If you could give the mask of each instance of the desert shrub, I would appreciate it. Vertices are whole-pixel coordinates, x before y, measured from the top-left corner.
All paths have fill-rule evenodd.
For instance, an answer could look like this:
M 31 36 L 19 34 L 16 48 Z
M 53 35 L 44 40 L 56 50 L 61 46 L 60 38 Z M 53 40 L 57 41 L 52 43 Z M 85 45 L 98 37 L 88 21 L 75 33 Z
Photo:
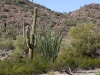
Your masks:
M 16 37 L 17 33 L 15 29 L 11 28 L 7 28 L 7 32 L 8 38 L 10 38 L 14 40 L 16 39 Z
M 85 57 L 87 58 L 82 58 L 83 61 L 79 64 L 80 67 L 86 69 L 90 69 L 99 68 L 100 66 L 100 59 L 98 58 L 89 58 Z
M 28 14 L 24 14 L 24 17 L 28 17 Z
M 4 60 L 0 62 L 0 74 L 3 75 L 27 75 L 25 74 L 30 75 L 35 75 L 45 73 L 47 73 L 47 71 L 51 70 L 50 67 L 51 65 L 52 67 L 52 64 L 48 62 L 48 63 L 42 59 L 40 55 L 39 54 L 35 54 L 34 59 L 32 60 L 28 59 L 30 58 L 24 57 L 26 58 L 22 58 L 16 57 L 18 58 L 14 57 L 10 57 L 9 59 L 4 59 Z
M 4 60 L 0 62 L 0 75 L 8 75 L 8 72 L 10 74 L 12 70 L 13 65 L 7 60 Z
M 13 29 L 11 28 L 7 28 L 6 34 L 5 31 L 3 34 L 2 32 L 2 37 L 5 38 L 9 38 L 13 40 L 17 39 L 16 38 L 16 36 L 17 32 Z
M 3 11 L 5 12 L 9 12 L 10 10 L 6 8 L 4 8 Z
M 68 25 L 69 26 L 75 26 L 76 24 L 76 22 L 72 20 L 69 20 Z
M 60 70 L 65 69 L 65 70 L 68 69 L 69 66 L 72 70 L 76 68 L 92 69 L 92 68 L 99 67 L 99 63 L 100 65 L 99 60 L 100 62 L 99 58 L 96 58 L 96 49 L 97 51 L 96 47 L 97 48 L 99 49 L 100 45 L 100 39 L 99 41 L 100 37 L 99 32 L 99 27 L 94 26 L 92 23 L 83 23 L 85 24 L 74 26 L 76 27 L 72 27 L 69 32 L 69 37 L 66 38 L 69 40 L 65 41 L 64 39 L 63 43 L 64 41 L 66 42 L 62 44 L 61 47 L 58 57 L 56 61 L 56 69 Z
M 24 51 L 27 51 L 27 47 L 26 38 L 25 37 L 23 38 L 24 37 L 20 35 L 18 36 L 17 37 L 17 38 L 14 42 L 14 46 L 15 48 L 14 53 L 16 54 L 20 54 Z M 24 43 L 23 41 L 24 39 Z
M 98 58 L 92 58 L 84 56 L 78 56 L 78 57 L 74 55 L 77 55 L 77 52 L 73 51 L 75 50 L 70 49 L 70 44 L 69 46 L 70 42 L 71 41 L 67 41 L 67 43 L 67 45 L 65 40 L 64 40 L 63 40 L 61 45 L 60 52 L 59 52 L 57 60 L 56 59 L 54 66 L 56 67 L 52 68 L 59 71 L 65 70 L 68 71 L 69 66 L 73 72 L 76 68 L 87 69 L 92 69 L 100 67 L 100 59 Z
M 3 27 L 2 25 L 0 28 L 0 29 L 2 36 L 1 34 L 2 38 L 7 38 L 16 39 L 16 34 L 17 34 L 16 30 L 6 25 L 6 22 Z
M 1 68 L 0 74 L 3 75 L 1 74 L 6 75 L 23 75 L 27 74 L 30 75 L 33 70 L 34 70 L 32 65 L 32 61 L 31 63 L 28 59 L 11 59 L 13 60 L 9 59 L 10 60 L 7 59 L 0 62 L 0 70 Z M 26 60 L 27 60 L 27 61 L 26 62 Z
M 72 27 L 69 31 L 69 35 L 71 42 L 71 48 L 74 52 L 74 55 L 76 52 L 76 55 L 81 56 L 81 55 L 84 56 L 92 57 L 96 57 L 97 53 L 96 55 L 96 51 L 100 48 L 100 39 L 99 41 L 100 37 L 99 30 L 97 28 L 96 29 L 92 23 L 86 23 L 82 24 L 76 25 L 76 27 Z
M 9 39 L 11 38 L 4 39 L 6 38 L 0 38 L 0 49 L 14 49 L 13 40 Z
M 100 59 L 90 58 L 85 57 L 77 58 L 69 58 L 69 60 L 66 56 L 66 59 L 64 58 L 60 60 L 56 61 L 56 63 L 47 62 L 43 60 L 39 54 L 35 54 L 35 56 L 33 60 L 30 60 L 30 59 L 26 57 L 27 58 L 17 58 L 11 57 L 13 58 L 6 59 L 0 62 L 0 74 L 3 75 L 26 75 L 24 74 L 31 75 L 35 75 L 49 72 L 54 70 L 58 70 L 60 71 L 64 69 L 67 70 L 69 66 L 71 69 L 71 70 L 75 70 L 75 68 L 79 67 L 83 69 L 92 69 L 96 67 L 94 66 L 98 66 L 99 68 L 100 64 Z M 66 64 L 61 64 L 64 63 L 60 61 L 64 61 L 65 63 Z
M 90 69 L 99 68 L 100 66 L 100 59 L 99 58 L 95 58 L 83 57 L 74 57 L 66 55 L 61 55 L 57 60 L 55 66 L 55 70 L 61 71 L 64 70 L 68 71 L 68 67 L 69 69 L 70 67 L 71 71 L 75 71 L 77 68 L 86 69 Z
M 7 18 L 7 15 L 3 14 L 0 16 L 0 19 Z
M 8 24 L 14 24 L 16 22 L 12 20 L 13 21 L 9 21 Z
M 5 26 L 1 26 L 0 29 L 1 32 L 5 32 L 6 30 L 5 31 Z M 5 25 L 5 24 L 4 23 L 4 25 Z
M 60 51 L 58 55 L 58 57 L 56 61 L 55 60 L 55 64 L 54 67 L 55 65 L 55 70 L 62 71 L 62 70 L 66 70 L 70 67 L 72 69 L 74 69 L 78 67 L 78 63 L 76 62 L 76 58 L 74 57 L 72 57 L 71 53 L 72 51 L 68 48 L 69 47 L 65 45 L 65 44 L 64 42 L 61 46 Z M 64 41 L 65 43 L 65 40 Z

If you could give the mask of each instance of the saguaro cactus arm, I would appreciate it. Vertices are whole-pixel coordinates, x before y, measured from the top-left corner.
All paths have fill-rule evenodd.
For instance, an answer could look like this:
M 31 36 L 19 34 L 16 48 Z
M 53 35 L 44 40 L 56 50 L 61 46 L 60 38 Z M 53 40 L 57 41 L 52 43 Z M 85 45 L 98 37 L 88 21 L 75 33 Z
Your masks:
M 32 32 L 35 33 L 36 23 L 37 12 L 37 8 L 35 6 L 34 10 L 34 14 L 33 18 L 34 18 L 32 26 Z

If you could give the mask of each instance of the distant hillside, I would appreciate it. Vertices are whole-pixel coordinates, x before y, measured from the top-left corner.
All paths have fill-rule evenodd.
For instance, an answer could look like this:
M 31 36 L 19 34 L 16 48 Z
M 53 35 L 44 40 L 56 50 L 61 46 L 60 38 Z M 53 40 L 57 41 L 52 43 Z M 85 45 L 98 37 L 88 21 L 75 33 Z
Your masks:
M 100 4 L 96 4 L 92 3 L 94 4 L 85 5 L 82 7 L 79 8 L 81 9 L 68 13 L 68 18 L 69 20 L 73 20 L 80 23 L 87 22 L 92 22 L 97 25 L 99 25 L 100 23 Z
M 34 11 L 33 12 L 34 7 L 37 7 L 38 8 L 38 12 L 37 17 L 38 15 L 37 21 L 37 25 L 41 26 L 41 25 L 50 23 L 51 21 L 52 23 L 52 27 L 59 26 L 57 25 L 62 25 L 62 22 L 65 21 L 66 21 L 66 17 L 61 13 L 52 11 L 49 9 L 45 7 L 35 3 L 33 4 L 34 3 L 27 1 L 29 0 L 1 0 L 0 3 L 0 21 L 1 25 L 4 25 L 5 21 L 7 24 L 8 25 L 12 27 L 16 27 L 19 26 L 19 28 L 22 27 L 23 22 L 25 22 L 26 25 L 31 25 L 32 23 L 33 17 L 32 19 L 32 14 Z
M 31 2 L 27 0 L 0 0 L 0 25 L 4 25 L 4 23 L 7 23 L 7 26 L 9 26 L 16 29 L 18 32 L 18 28 L 19 30 L 23 30 L 21 29 L 24 21 L 26 25 L 31 25 L 32 23 L 33 17 L 32 19 L 32 15 L 34 12 L 33 10 L 35 6 L 36 7 L 38 8 L 37 21 L 37 26 L 40 27 L 45 24 L 52 23 L 52 27 L 55 28 L 60 25 L 62 27 L 62 31 L 65 35 L 66 34 L 70 26 L 76 25 L 77 22 L 81 23 L 85 22 L 89 22 L 92 21 L 94 23 L 99 25 L 100 24 L 99 20 L 100 22 L 100 4 L 92 4 L 86 5 L 83 7 L 82 7 L 78 10 L 71 12 L 67 13 L 63 13 L 52 11 L 50 10 L 52 9 L 49 9 L 41 5 L 34 3 Z

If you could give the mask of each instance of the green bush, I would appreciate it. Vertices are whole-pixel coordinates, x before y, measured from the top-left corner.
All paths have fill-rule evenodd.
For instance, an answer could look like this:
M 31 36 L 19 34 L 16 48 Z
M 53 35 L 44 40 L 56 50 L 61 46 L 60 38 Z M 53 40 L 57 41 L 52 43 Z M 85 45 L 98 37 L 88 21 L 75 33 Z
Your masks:
M 78 63 L 80 64 L 78 64 L 80 68 L 86 69 L 90 69 L 99 68 L 100 66 L 100 59 L 98 58 L 89 58 L 85 57 L 87 58 L 83 57 L 85 58 L 80 58 L 81 60 L 82 61 Z
M 39 74 L 46 73 L 51 70 L 53 69 L 49 67 L 53 66 L 52 63 L 44 61 L 40 56 L 39 54 L 35 54 L 35 56 L 33 60 L 30 60 L 30 59 L 26 57 L 27 58 L 22 58 L 16 57 L 18 58 L 14 57 L 10 57 L 9 59 L 4 59 L 4 60 L 0 62 L 0 74 L 3 75 L 27 75 L 25 74 L 30 75 L 35 75 Z
M 76 68 L 86 69 L 90 69 L 99 68 L 100 66 L 100 59 L 98 58 L 93 58 L 85 57 L 81 57 L 75 58 L 77 57 L 73 57 L 69 56 L 71 57 L 65 57 L 68 55 L 64 56 L 66 55 L 62 56 L 60 56 L 60 58 L 56 61 L 56 65 L 55 66 L 56 70 L 61 71 L 64 69 L 64 70 L 68 70 L 69 66 L 73 72 Z
M 9 60 L 7 59 L 0 62 L 0 74 L 3 75 L 23 75 L 28 74 L 29 75 L 34 72 L 34 67 L 32 66 L 32 62 L 31 62 L 27 59 L 11 59 Z
M 17 31 L 16 33 L 15 29 L 8 27 L 1 26 L 0 29 L 2 36 L 1 34 L 2 38 L 7 38 L 16 39 L 16 37 Z M 6 24 L 6 23 L 5 22 L 5 24 Z
M 4 39 L 6 38 L 0 38 L 0 49 L 14 49 L 13 40 L 9 39 L 10 38 Z
M 8 75 L 9 72 L 9 75 L 12 71 L 12 68 L 13 66 L 9 61 L 5 60 L 4 60 L 0 62 L 0 75 Z
M 17 37 L 17 38 L 14 42 L 14 46 L 15 48 L 14 53 L 16 54 L 20 54 L 24 51 L 27 51 L 28 48 L 27 47 L 26 38 L 25 37 L 23 38 L 24 37 L 20 35 L 18 36 Z M 24 38 L 24 43 L 23 41 Z
M 76 69 L 77 68 L 86 69 L 90 69 L 99 68 L 100 66 L 100 59 L 98 58 L 92 58 L 84 56 L 81 56 L 77 57 L 74 55 L 78 54 L 74 51 L 70 49 L 69 45 L 68 45 L 65 44 L 66 42 L 65 40 L 64 39 L 61 45 L 60 52 L 59 52 L 57 60 L 54 62 L 54 66 L 56 66 L 52 69 L 60 71 L 64 70 L 68 70 L 69 66 L 70 67 L 72 71 Z M 68 41 L 67 42 L 68 44 L 69 44 Z M 75 53 L 77 54 L 74 54 Z
M 99 49 L 100 49 L 100 36 L 99 32 L 100 32 L 97 28 L 99 28 L 100 29 L 99 27 L 95 28 L 97 27 L 95 26 L 91 23 L 86 23 L 82 24 L 79 24 L 74 27 L 72 27 L 69 31 L 69 35 L 70 39 L 68 40 L 71 40 L 71 48 L 74 52 L 74 55 L 76 52 L 76 56 L 85 56 L 92 57 L 92 58 L 96 57 L 96 50 Z

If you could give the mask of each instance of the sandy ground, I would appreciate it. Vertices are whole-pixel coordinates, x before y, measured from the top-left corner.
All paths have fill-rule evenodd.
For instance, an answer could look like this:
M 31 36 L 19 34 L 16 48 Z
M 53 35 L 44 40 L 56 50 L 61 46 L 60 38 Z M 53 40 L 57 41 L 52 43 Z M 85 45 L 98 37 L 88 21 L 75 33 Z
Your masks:
M 100 75 L 100 69 L 98 68 L 94 70 L 85 70 L 77 71 L 77 73 L 72 73 L 72 75 Z M 38 74 L 41 75 L 69 75 L 66 73 L 62 73 L 62 74 L 57 71 L 55 72 L 51 72 L 47 74 Z

